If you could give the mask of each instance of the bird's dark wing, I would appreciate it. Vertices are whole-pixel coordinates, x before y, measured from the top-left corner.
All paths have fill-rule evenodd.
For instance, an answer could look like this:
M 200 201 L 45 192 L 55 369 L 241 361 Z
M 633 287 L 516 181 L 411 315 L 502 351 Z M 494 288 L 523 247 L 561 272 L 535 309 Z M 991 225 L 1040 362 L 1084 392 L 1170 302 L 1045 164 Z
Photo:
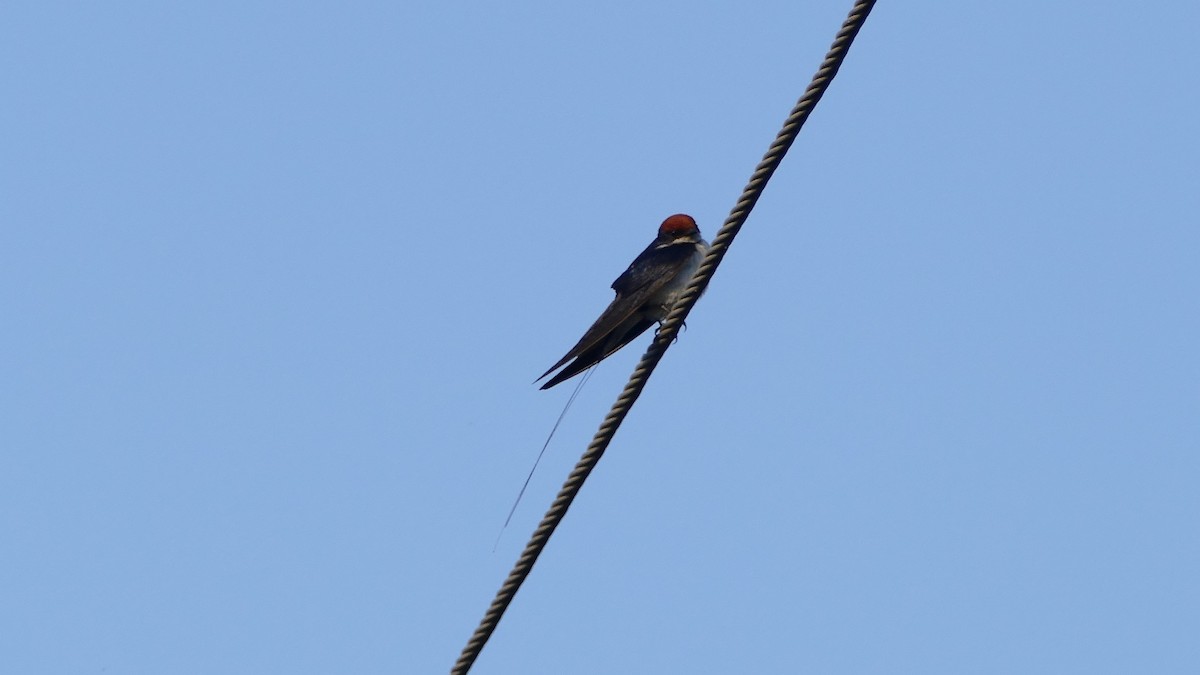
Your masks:
M 593 347 L 579 354 L 575 359 L 541 387 L 544 391 L 576 375 L 606 358 L 640 335 L 655 323 L 654 319 L 646 318 L 630 323 L 620 336 L 611 336 L 615 339 L 597 342 Z
M 656 250 L 653 244 L 640 254 L 629 267 L 611 285 L 618 295 L 586 332 L 576 345 L 538 379 L 542 379 L 569 361 L 599 347 L 602 354 L 588 365 L 603 359 L 644 331 L 653 321 L 649 322 L 626 340 L 618 342 L 617 347 L 610 347 L 614 343 L 607 339 L 613 330 L 624 323 L 652 297 L 670 281 L 693 253 L 695 245 L 688 243 L 674 245 Z M 651 255 L 663 258 L 650 266 L 645 262 Z
M 695 243 L 684 242 L 656 249 L 655 243 L 648 246 L 612 284 L 611 288 L 619 294 L 632 294 L 643 288 L 654 287 L 647 297 L 667 283 L 690 258 L 696 250 Z M 647 261 L 652 258 L 656 259 L 652 265 Z
M 628 320 L 649 295 L 640 298 L 635 296 L 618 296 L 584 334 L 582 338 L 556 363 L 537 379 L 540 380 L 572 359 L 599 346 L 615 328 Z

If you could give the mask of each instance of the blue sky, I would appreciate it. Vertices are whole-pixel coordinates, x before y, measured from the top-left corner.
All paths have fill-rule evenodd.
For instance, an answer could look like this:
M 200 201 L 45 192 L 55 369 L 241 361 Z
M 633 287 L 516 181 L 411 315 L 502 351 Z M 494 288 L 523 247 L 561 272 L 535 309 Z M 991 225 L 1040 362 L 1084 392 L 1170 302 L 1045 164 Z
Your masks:
M 538 390 L 531 381 L 564 353 L 612 297 L 608 287 L 670 213 L 690 212 L 711 238 L 829 45 L 851 2 L 759 4 L 623 3 L 595 6 L 422 3 L 9 3 L 0 12 L 0 314 L 0 671 L 15 673 L 419 673 L 447 671 L 643 350 L 645 337 L 601 366 L 570 412 L 496 552 L 491 549 L 508 508 L 570 389 Z M 1195 2 L 882 3 L 648 387 L 475 666 L 474 673 L 1191 673 L 1200 671 L 1200 190 Z

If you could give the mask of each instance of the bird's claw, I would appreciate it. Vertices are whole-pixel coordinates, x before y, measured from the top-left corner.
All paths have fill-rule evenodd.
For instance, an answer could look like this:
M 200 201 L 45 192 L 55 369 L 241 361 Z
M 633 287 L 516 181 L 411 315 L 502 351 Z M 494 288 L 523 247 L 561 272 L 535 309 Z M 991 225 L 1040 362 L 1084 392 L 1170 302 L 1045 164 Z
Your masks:
M 681 324 L 681 332 L 687 330 L 686 321 L 682 321 Z M 679 340 L 679 332 L 677 332 L 672 341 L 672 345 Z M 661 322 L 656 329 L 656 336 L 661 332 L 662 328 Z

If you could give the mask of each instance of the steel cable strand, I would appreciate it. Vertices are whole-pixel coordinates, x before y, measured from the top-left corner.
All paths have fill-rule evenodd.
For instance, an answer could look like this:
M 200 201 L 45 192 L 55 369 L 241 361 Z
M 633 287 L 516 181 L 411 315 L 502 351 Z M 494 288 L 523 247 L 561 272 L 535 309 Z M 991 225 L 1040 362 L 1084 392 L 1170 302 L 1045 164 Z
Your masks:
M 820 67 L 755 170 L 732 211 L 715 237 L 705 258 L 692 280 L 656 333 L 655 338 L 637 365 L 628 382 L 536 529 L 451 671 L 452 675 L 464 675 L 468 672 L 543 550 L 550 537 L 561 522 L 587 477 L 595 467 L 624 419 L 642 392 L 651 373 L 677 335 L 684 321 L 719 265 L 732 241 L 742 226 L 812 110 L 822 97 L 841 66 L 853 41 L 875 4 L 875 0 L 859 0 L 851 10 Z

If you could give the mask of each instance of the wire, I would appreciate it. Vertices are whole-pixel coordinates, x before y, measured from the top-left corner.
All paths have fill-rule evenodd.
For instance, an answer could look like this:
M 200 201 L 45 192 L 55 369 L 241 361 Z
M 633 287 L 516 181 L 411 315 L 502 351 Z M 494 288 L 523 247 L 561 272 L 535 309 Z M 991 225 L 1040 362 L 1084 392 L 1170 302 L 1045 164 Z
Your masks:
M 629 381 L 557 495 L 451 670 L 451 675 L 464 675 L 468 672 L 578 493 L 611 441 L 616 431 L 643 390 L 650 375 L 678 333 L 681 326 L 702 292 L 707 286 L 731 244 L 814 107 L 820 100 L 840 68 L 852 43 L 875 4 L 875 0 L 858 0 L 854 5 L 820 67 L 751 177 L 735 206 L 714 239 L 704 260 L 690 283 L 658 330 L 654 339 L 632 374 Z

